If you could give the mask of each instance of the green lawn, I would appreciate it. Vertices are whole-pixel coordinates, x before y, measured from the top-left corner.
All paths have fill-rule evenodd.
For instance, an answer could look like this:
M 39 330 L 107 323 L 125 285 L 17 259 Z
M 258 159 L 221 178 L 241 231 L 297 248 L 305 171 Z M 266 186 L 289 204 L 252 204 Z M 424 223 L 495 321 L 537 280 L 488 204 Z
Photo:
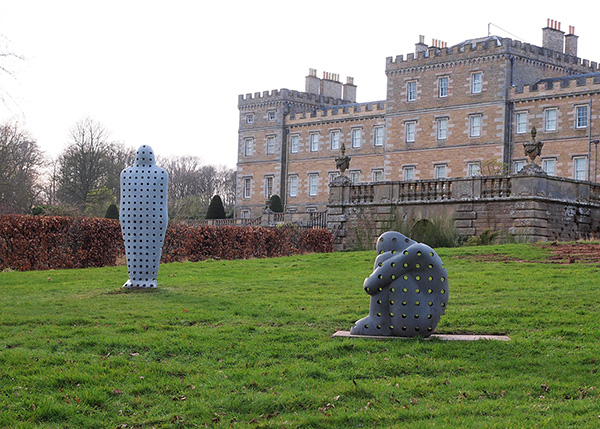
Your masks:
M 348 330 L 354 321 L 368 314 L 369 297 L 362 290 L 362 280 L 371 273 L 375 252 L 317 254 L 273 259 L 162 264 L 157 291 L 125 292 L 119 287 L 126 281 L 126 267 L 36 272 L 0 272 L 0 427 L 146 428 L 157 427 L 462 427 L 600 427 L 600 317 L 600 273 L 597 265 L 577 263 L 565 265 L 545 263 L 546 249 L 522 244 L 489 247 L 438 249 L 448 271 L 450 301 L 436 332 L 508 334 L 512 341 L 446 342 L 435 339 L 381 340 L 330 338 L 336 330 Z

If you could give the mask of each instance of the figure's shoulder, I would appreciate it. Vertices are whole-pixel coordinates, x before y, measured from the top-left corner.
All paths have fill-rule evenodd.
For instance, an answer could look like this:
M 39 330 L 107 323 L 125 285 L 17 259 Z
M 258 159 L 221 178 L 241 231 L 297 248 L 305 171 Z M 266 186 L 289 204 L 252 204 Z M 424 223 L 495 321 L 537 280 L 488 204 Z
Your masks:
M 132 173 L 132 171 L 133 167 L 129 166 L 131 167 L 127 167 L 121 171 L 121 176 L 124 176 L 128 174 Z

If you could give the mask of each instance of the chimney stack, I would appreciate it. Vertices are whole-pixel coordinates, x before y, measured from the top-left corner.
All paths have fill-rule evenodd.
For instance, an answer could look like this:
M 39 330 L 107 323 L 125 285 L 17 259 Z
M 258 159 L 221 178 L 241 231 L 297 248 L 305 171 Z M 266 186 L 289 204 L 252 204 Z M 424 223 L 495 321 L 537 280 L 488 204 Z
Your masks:
M 575 26 L 569 26 L 569 31 L 565 38 L 565 54 L 577 57 L 578 36 L 574 34 L 575 32 Z
M 339 75 L 334 73 L 327 72 L 323 72 L 323 77 L 321 80 L 321 95 L 327 97 L 331 97 L 337 99 L 342 99 L 342 94 L 343 84 L 339 80 Z
M 543 30 L 543 46 L 544 48 L 563 53 L 564 37 L 564 32 L 560 30 L 561 23 L 552 19 L 547 19 L 547 26 Z
M 356 101 L 356 96 L 357 88 L 355 84 L 354 86 L 354 81 L 353 77 L 346 77 L 347 81 L 346 82 L 343 86 L 343 99 L 350 102 L 355 103 Z
M 425 41 L 425 37 L 424 35 L 420 35 L 419 38 L 419 42 L 415 44 L 415 55 L 417 55 L 417 57 L 420 52 L 425 52 L 428 50 L 428 46 L 425 44 L 424 39 Z
M 320 80 L 317 76 L 317 70 L 310 67 L 309 73 L 306 77 L 305 84 L 305 92 L 318 95 L 320 92 Z

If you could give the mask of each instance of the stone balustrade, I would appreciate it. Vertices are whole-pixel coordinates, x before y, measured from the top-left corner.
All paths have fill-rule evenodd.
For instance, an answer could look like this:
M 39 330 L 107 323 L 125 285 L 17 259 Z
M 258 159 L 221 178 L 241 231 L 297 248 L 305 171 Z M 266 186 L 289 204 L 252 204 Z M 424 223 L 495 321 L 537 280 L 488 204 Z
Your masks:
M 373 226 L 373 240 L 395 219 L 414 221 L 422 219 L 451 219 L 454 227 L 460 235 L 469 236 L 479 235 L 488 228 L 529 241 L 575 240 L 584 237 L 600 235 L 600 184 L 563 178 L 537 175 L 517 175 L 513 176 L 482 176 L 441 180 L 397 181 L 352 184 L 342 183 L 331 185 L 327 214 L 328 228 L 337 231 L 336 249 L 352 248 L 353 244 L 353 231 L 364 226 L 365 220 L 370 220 Z

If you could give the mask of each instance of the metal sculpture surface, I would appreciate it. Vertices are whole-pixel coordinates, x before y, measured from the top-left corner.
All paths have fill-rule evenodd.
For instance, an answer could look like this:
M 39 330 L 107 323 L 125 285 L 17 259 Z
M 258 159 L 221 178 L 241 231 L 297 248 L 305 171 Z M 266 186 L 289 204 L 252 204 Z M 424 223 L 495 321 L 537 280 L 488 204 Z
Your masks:
M 350 334 L 355 335 L 412 337 L 417 336 L 427 337 L 434 332 L 448 302 L 448 284 L 447 273 L 440 258 L 432 248 L 425 244 L 416 242 L 397 232 L 389 231 L 379 237 L 376 248 L 378 255 L 375 261 L 373 273 L 364 282 L 364 290 L 371 296 L 369 316 L 357 321 Z
M 168 182 L 168 173 L 162 168 L 156 166 L 154 154 L 152 148 L 146 144 L 138 148 L 135 165 L 122 170 L 120 178 L 121 192 L 121 203 L 120 220 L 125 246 L 129 279 L 123 286 L 127 288 L 157 288 L 157 277 L 168 220 L 167 198 Z

